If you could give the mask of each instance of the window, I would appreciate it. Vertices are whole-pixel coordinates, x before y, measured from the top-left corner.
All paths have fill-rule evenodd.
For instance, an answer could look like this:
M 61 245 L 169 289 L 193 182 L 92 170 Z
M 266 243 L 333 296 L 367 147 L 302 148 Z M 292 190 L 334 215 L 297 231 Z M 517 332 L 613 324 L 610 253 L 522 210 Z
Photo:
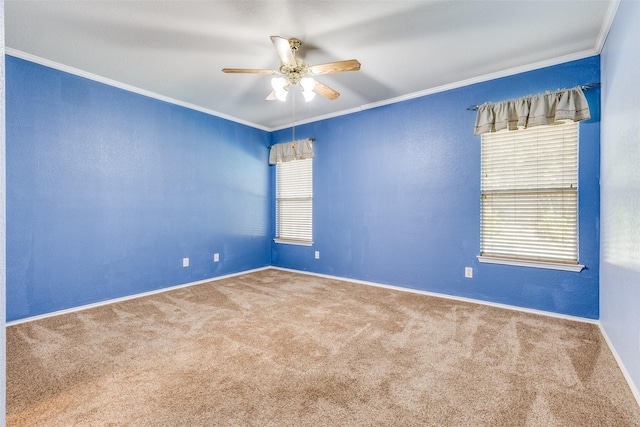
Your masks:
M 578 264 L 577 210 L 578 190 L 577 174 L 578 168 L 578 126 L 576 122 L 569 121 L 555 125 L 546 125 L 512 131 L 507 130 L 482 134 L 481 163 L 481 262 L 486 262 L 580 271 L 583 267 Z
M 312 245 L 312 202 L 313 197 L 312 174 L 313 158 L 280 163 L 276 165 L 276 242 L 306 245 Z

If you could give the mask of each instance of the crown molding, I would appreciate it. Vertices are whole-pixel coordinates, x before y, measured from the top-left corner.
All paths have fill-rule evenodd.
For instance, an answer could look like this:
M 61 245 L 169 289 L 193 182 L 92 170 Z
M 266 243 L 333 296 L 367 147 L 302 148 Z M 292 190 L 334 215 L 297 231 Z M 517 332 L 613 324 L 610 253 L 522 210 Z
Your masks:
M 596 48 L 522 66 L 512 68 L 444 85 L 439 86 L 368 104 L 364 104 L 360 106 L 273 127 L 264 126 L 199 106 L 162 95 L 114 80 L 88 72 L 14 49 L 6 47 L 6 54 L 12 56 L 65 72 L 135 93 L 187 108 L 268 132 L 272 132 L 287 129 L 291 127 L 320 121 L 397 103 L 471 85 L 568 62 L 600 54 Z M 603 30 L 599 39 L 604 43 L 620 0 L 615 0 L 610 7 L 607 17 L 607 24 L 603 26 Z
M 85 71 L 18 50 L 7 47 L 5 53 L 11 56 L 71 74 L 141 95 L 204 113 L 213 116 L 269 132 L 271 129 L 267 127 L 231 116 L 190 103 L 182 101 L 153 92 Z

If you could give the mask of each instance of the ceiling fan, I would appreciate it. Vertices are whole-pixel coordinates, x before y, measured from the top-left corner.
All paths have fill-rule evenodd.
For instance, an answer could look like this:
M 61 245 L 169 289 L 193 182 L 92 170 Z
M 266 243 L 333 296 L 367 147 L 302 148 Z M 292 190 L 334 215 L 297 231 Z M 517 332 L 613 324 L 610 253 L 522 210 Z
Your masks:
M 314 76 L 320 75 L 359 70 L 361 65 L 357 60 L 353 59 L 310 66 L 303 60 L 296 57 L 296 53 L 302 44 L 301 40 L 294 38 L 286 39 L 279 36 L 270 36 L 281 61 L 280 70 L 257 69 L 223 68 L 222 72 L 229 73 L 270 74 L 275 76 L 271 82 L 273 89 L 266 99 L 285 101 L 289 88 L 300 83 L 305 100 L 308 102 L 314 98 L 317 92 L 331 101 L 337 98 L 341 95 L 336 91 L 314 79 Z

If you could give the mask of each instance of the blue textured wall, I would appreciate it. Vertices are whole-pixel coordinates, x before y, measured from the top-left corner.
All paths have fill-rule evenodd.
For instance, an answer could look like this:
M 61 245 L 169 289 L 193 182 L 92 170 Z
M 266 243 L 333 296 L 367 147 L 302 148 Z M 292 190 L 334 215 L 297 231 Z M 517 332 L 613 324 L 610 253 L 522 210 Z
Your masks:
M 599 89 L 586 92 L 593 118 L 580 124 L 579 208 L 579 261 L 588 268 L 579 273 L 479 263 L 480 183 L 480 138 L 473 135 L 475 112 L 465 110 L 468 106 L 490 101 L 498 101 L 601 80 L 598 56 L 516 75 L 297 127 L 297 137 L 315 137 L 314 184 L 314 247 L 305 247 L 272 243 L 272 265 L 369 281 L 590 318 L 598 318 L 599 234 Z M 274 143 L 290 140 L 290 129 L 274 132 Z M 474 267 L 474 279 L 464 279 L 464 266 Z M 314 251 L 320 251 L 320 260 L 314 260 Z
M 599 154 L 599 90 L 587 92 L 594 119 L 580 124 L 580 262 L 588 267 L 577 273 L 478 263 L 480 154 L 479 138 L 472 135 L 475 113 L 465 110 L 469 105 L 512 98 L 600 80 L 598 56 L 297 127 L 298 137 L 315 137 L 314 188 L 314 247 L 273 244 L 273 168 L 267 167 L 267 144 L 289 140 L 290 130 L 269 133 L 131 93 L 8 56 L 7 63 L 7 320 L 12 320 L 267 265 L 279 266 L 442 293 L 591 318 L 598 318 Z M 464 266 L 474 267 L 474 279 L 464 279 Z M 192 259 L 190 268 L 180 266 L 183 256 Z M 212 253 L 221 253 L 221 263 L 212 263 Z M 321 252 L 320 260 L 313 259 L 315 249 Z
M 270 217 L 270 189 L 267 146 L 271 139 L 270 133 L 142 96 L 12 57 L 6 56 L 7 87 L 7 319 L 12 320 L 269 265 Z M 190 257 L 190 268 L 182 268 L 182 257 Z M 214 252 L 220 253 L 220 263 L 213 263 Z
M 6 177 L 5 164 L 6 166 L 5 157 L 6 138 L 5 125 L 5 66 L 4 11 L 4 1 L 0 1 L 0 111 L 0 320 L 0 413 L 0 426 L 5 425 L 6 417 L 6 330 L 5 326 L 6 312 L 6 219 L 5 211 L 6 202 L 5 181 Z

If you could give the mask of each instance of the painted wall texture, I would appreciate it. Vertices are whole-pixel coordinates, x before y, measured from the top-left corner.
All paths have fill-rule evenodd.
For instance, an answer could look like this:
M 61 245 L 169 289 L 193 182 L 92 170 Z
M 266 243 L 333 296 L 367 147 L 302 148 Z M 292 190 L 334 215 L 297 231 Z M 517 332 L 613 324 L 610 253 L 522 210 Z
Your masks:
M 297 127 L 296 134 L 299 138 L 314 137 L 314 246 L 308 247 L 272 243 L 272 265 L 344 277 L 595 319 L 599 317 L 599 154 L 600 104 L 599 89 L 586 92 L 593 119 L 580 123 L 579 172 L 579 261 L 587 267 L 579 273 L 479 263 L 480 219 L 480 138 L 473 135 L 476 114 L 467 107 L 489 101 L 498 101 L 600 81 L 599 56 L 469 86 Z M 291 130 L 274 132 L 274 142 L 290 141 Z M 465 266 L 473 267 L 474 276 L 471 280 L 464 277 Z M 320 259 L 314 259 L 314 251 L 320 251 Z
M 142 96 L 16 58 L 6 56 L 7 92 L 7 320 L 13 320 L 270 265 L 270 188 L 268 162 L 269 133 L 181 107 Z M 190 257 L 190 267 L 182 268 L 182 260 Z M 213 263 L 213 253 L 220 253 L 220 262 Z
M 314 247 L 273 244 L 274 214 L 274 168 L 267 165 L 267 144 L 290 140 L 289 128 L 272 134 L 114 88 L 9 56 L 7 60 L 7 263 L 7 319 L 12 320 L 268 265 L 297 269 L 591 318 L 598 318 L 599 236 L 599 152 L 600 106 L 599 90 L 587 92 L 593 119 L 580 125 L 580 262 L 588 267 L 578 273 L 478 263 L 480 199 L 480 138 L 473 136 L 475 113 L 466 109 L 469 105 L 518 97 L 600 80 L 599 56 L 576 61 L 297 127 L 297 137 L 316 137 L 314 168 Z M 474 279 L 464 279 L 465 266 L 474 267 Z M 182 257 L 190 257 L 191 267 L 182 268 Z M 221 263 L 212 263 L 214 252 L 221 253 Z
M 602 53 L 602 78 L 603 82 L 602 107 L 601 212 L 602 217 L 601 248 L 601 323 L 634 384 L 636 397 L 640 403 L 640 171 L 640 89 L 638 85 L 638 70 L 640 66 L 640 54 L 636 41 L 640 39 L 640 2 L 623 0 L 620 5 Z
M 0 320 L 0 413 L 0 425 L 5 425 L 6 410 L 6 330 L 5 326 L 6 312 L 6 210 L 6 180 L 5 155 L 6 151 L 5 130 L 5 64 L 4 59 L 5 55 L 4 30 L 4 1 L 0 0 Z

